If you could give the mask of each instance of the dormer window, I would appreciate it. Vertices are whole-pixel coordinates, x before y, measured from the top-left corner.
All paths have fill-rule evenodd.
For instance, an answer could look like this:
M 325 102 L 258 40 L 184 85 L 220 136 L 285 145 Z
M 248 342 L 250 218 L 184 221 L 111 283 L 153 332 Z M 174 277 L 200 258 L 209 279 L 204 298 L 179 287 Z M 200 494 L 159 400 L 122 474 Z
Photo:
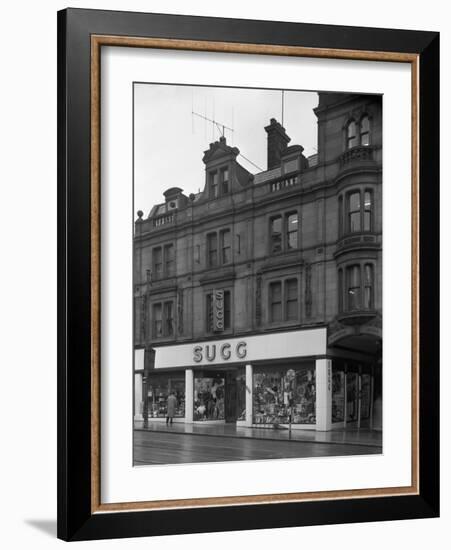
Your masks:
M 213 199 L 229 194 L 230 190 L 229 171 L 227 167 L 210 173 L 210 198 Z
M 370 145 L 370 121 L 368 115 L 364 114 L 357 123 L 354 119 L 348 121 L 345 127 L 345 145 L 346 149 L 351 149 L 355 147 L 360 146 L 366 147 Z
M 221 194 L 224 195 L 229 193 L 229 172 L 228 168 L 225 168 L 221 170 Z
M 210 195 L 213 199 L 218 197 L 219 188 L 218 181 L 218 172 L 212 172 L 210 176 Z

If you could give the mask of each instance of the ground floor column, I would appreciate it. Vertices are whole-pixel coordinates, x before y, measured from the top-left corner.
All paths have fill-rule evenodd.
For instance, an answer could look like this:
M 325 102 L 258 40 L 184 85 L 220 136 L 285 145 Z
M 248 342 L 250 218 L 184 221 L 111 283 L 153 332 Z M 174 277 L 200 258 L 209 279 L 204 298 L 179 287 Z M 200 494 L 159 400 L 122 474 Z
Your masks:
M 316 429 L 319 431 L 326 431 L 332 429 L 332 361 L 329 359 L 318 359 L 316 362 Z
M 194 396 L 194 374 L 192 369 L 187 369 L 185 372 L 185 423 L 193 423 Z
M 142 373 L 135 373 L 134 380 L 134 420 L 142 420 L 143 418 L 142 412 L 143 406 L 143 377 Z
M 253 411 L 252 413 L 253 405 L 253 369 L 251 364 L 247 364 L 245 367 L 245 392 L 246 390 L 245 399 L 246 412 L 245 421 L 245 426 L 252 426 L 253 416 Z

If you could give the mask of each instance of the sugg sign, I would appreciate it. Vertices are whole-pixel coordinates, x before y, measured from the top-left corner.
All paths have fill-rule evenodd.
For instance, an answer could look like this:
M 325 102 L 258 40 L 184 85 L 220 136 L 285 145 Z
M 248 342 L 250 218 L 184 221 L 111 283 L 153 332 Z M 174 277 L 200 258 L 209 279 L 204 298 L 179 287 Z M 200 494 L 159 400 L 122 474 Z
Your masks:
M 247 352 L 247 345 L 245 341 L 240 341 L 234 346 L 227 342 L 220 344 L 207 344 L 204 346 L 198 345 L 193 347 L 193 361 L 197 363 L 203 362 L 204 357 L 208 362 L 212 362 L 216 360 L 232 361 L 245 359 Z

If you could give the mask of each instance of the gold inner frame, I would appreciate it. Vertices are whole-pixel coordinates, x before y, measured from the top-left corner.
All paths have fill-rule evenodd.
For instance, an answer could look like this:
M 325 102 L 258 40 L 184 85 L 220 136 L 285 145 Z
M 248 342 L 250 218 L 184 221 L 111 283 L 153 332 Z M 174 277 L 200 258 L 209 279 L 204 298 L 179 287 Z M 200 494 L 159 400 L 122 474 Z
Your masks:
M 254 44 L 100 35 L 91 35 L 91 42 L 91 513 L 121 511 L 259 504 L 357 498 L 415 495 L 419 493 L 419 232 L 419 55 L 393 52 L 384 52 Z M 411 63 L 412 130 L 411 151 L 412 184 L 411 188 L 412 226 L 412 264 L 411 268 L 412 282 L 412 386 L 411 390 L 412 402 L 412 477 L 410 486 L 327 491 L 236 496 L 114 503 L 102 504 L 100 498 L 100 187 L 101 183 L 100 168 L 100 84 L 101 78 L 100 55 L 102 46 L 130 47 L 269 55 L 362 60 Z

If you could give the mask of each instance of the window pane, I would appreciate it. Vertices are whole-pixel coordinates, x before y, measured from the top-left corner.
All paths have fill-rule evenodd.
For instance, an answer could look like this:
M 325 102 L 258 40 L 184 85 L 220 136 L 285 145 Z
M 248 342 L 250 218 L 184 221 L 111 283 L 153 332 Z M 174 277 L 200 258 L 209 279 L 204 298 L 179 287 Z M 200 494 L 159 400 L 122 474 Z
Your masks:
M 280 252 L 282 249 L 282 219 L 281 216 L 271 219 L 271 252 Z
M 217 235 L 216 233 L 212 233 L 207 235 L 208 262 L 209 266 L 216 266 L 217 264 Z
M 269 288 L 270 292 L 270 320 L 273 322 L 282 320 L 282 287 L 281 282 L 274 282 L 276 283 L 271 283 Z
M 339 312 L 343 312 L 343 271 L 341 268 L 338 273 L 338 308 Z
M 353 147 L 357 145 L 356 125 L 354 121 L 352 121 L 348 124 L 347 131 L 347 147 L 348 149 Z
M 366 191 L 364 195 L 364 230 L 366 231 L 370 231 L 371 229 L 371 222 L 372 200 L 372 196 L 371 192 Z
M 216 172 L 212 174 L 211 173 L 210 188 L 211 194 L 211 198 L 217 198 L 218 194 L 218 173 Z
M 298 318 L 298 283 L 297 279 L 291 279 L 286 281 L 285 286 L 286 312 L 286 320 L 294 320 Z
M 361 145 L 366 146 L 370 145 L 369 144 L 369 137 L 370 139 L 369 130 L 369 120 L 366 116 L 361 119 L 360 128 L 360 134 L 361 140 L 360 138 Z
M 291 214 L 287 216 L 286 220 L 287 226 L 287 245 L 288 249 L 294 249 L 298 248 L 298 216 L 296 212 L 295 214 Z
M 172 244 L 170 245 L 165 246 L 165 253 L 166 271 L 166 275 L 169 276 L 173 276 L 175 273 L 175 262 L 174 247 Z
M 352 193 L 349 197 L 349 211 L 352 212 L 356 211 L 360 211 L 360 193 L 358 192 L 356 193 Z
M 229 176 L 228 169 L 224 169 L 222 172 L 222 194 L 227 194 L 229 191 Z
M 347 421 L 352 421 L 357 420 L 358 410 L 358 376 L 356 373 L 352 373 L 348 372 L 346 378 L 347 400 Z
M 159 248 L 155 248 L 153 251 L 153 259 L 154 279 L 160 279 L 162 276 L 163 267 L 162 260 L 162 250 L 160 246 Z
M 174 335 L 174 329 L 173 308 L 173 303 L 171 302 L 165 302 L 165 325 L 166 329 L 165 331 L 165 335 L 170 336 Z
M 231 262 L 231 231 L 229 230 L 225 230 L 221 232 L 222 244 L 222 264 L 226 264 Z
M 361 304 L 360 295 L 361 291 L 360 286 L 360 266 L 352 266 L 347 269 L 347 302 L 348 310 L 351 311 L 360 309 L 360 302 Z
M 366 264 L 364 268 L 364 308 L 369 309 L 373 309 L 373 266 L 370 264 Z
M 350 229 L 349 227 L 350 232 L 359 232 L 361 228 L 361 221 L 360 210 L 359 212 L 355 212 L 350 214 Z
M 339 236 L 342 236 L 343 232 L 343 197 L 341 196 L 339 197 L 338 212 L 338 220 Z
M 157 337 L 161 337 L 162 335 L 162 305 L 160 304 L 154 304 L 153 308 L 154 328 L 154 336 Z

